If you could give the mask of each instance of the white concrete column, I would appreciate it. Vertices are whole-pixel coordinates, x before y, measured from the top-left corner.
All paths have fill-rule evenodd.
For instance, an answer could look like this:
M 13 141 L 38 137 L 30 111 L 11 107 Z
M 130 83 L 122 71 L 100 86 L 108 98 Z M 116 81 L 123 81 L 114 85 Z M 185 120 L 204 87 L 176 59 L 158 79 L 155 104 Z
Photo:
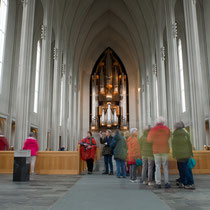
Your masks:
M 190 84 L 191 111 L 191 119 L 192 123 L 191 132 L 193 140 L 194 146 L 198 149 L 202 149 L 204 144 L 206 144 L 205 127 L 204 105 L 204 101 L 202 93 L 203 86 L 202 75 L 201 59 L 200 54 L 199 37 L 197 21 L 196 6 L 196 0 L 183 0 L 184 6 L 184 10 L 186 30 L 187 49 L 189 70 Z
M 16 130 L 15 141 L 14 143 L 15 149 L 21 149 L 23 145 L 23 143 L 27 136 L 29 131 L 29 103 L 30 81 L 30 75 L 32 55 L 32 48 L 33 36 L 34 22 L 35 4 L 35 0 L 30 0 L 32 1 L 23 1 L 23 8 L 22 27 L 21 31 L 20 52 L 19 63 L 17 83 L 17 104 L 16 111 L 17 109 L 16 118 Z
M 61 134 L 61 146 L 66 148 L 64 149 L 67 149 L 67 118 L 66 114 L 67 100 L 66 90 L 67 86 L 66 69 L 66 64 L 62 64 L 62 83 L 63 81 L 62 90 L 62 114 L 61 112 L 62 117 Z
M 72 151 L 73 149 L 73 142 L 72 133 L 73 131 L 72 126 L 73 118 L 72 120 L 73 111 L 72 113 L 73 101 L 73 92 L 72 88 L 73 90 L 72 86 L 73 88 L 72 81 L 72 73 L 70 73 L 69 78 L 69 88 L 68 86 L 69 90 L 69 108 L 68 106 L 69 112 L 68 126 L 69 134 L 69 139 L 68 137 L 69 145 L 69 150 Z
M 59 33 L 55 40 L 54 59 L 54 66 L 53 93 L 52 115 L 52 136 L 51 149 L 55 151 L 57 151 L 59 148 L 59 120 L 60 120 L 59 116 L 60 116 L 59 102 L 60 86 L 59 88 L 61 77 L 61 52 L 60 50 L 61 46 L 60 41 L 60 33 Z
M 174 2 L 173 0 L 165 0 L 165 4 L 166 22 L 167 39 L 168 47 L 168 57 L 169 85 L 169 92 L 170 98 L 168 98 L 169 102 L 170 109 L 169 110 L 169 124 L 170 128 L 173 128 L 175 122 L 179 121 L 180 119 L 181 107 L 181 100 L 180 81 L 178 65 L 177 43 L 177 30 L 175 21 Z
M 76 127 L 77 123 L 76 120 L 77 112 L 76 114 L 77 108 L 77 95 L 76 90 L 77 92 L 77 88 L 76 84 L 74 84 L 73 89 L 73 95 L 72 99 L 73 97 L 72 106 L 72 124 L 71 122 L 72 128 L 72 132 L 71 132 L 73 144 L 73 150 L 77 149 L 76 148 L 76 144 L 78 141 L 76 138 Z
M 50 0 L 46 0 L 45 2 L 44 17 L 42 28 L 42 58 L 41 63 L 40 80 L 39 91 L 40 89 L 39 98 L 39 107 L 38 111 L 39 123 L 39 128 L 38 137 L 40 144 L 40 148 L 41 150 L 45 150 L 47 146 L 48 121 L 49 119 L 48 112 L 49 106 L 48 93 L 49 95 L 48 89 L 50 88 L 49 84 L 50 76 L 50 69 L 51 51 L 51 43 L 52 29 L 53 9 L 53 5 L 54 1 Z
M 161 42 L 159 38 L 156 44 L 157 48 L 156 52 L 157 58 L 157 65 L 158 73 L 157 71 L 158 77 L 158 86 L 159 104 L 159 115 L 165 117 L 163 118 L 167 119 L 167 111 L 166 86 L 165 69 L 165 64 L 164 66 L 165 58 L 165 49 L 162 42 Z

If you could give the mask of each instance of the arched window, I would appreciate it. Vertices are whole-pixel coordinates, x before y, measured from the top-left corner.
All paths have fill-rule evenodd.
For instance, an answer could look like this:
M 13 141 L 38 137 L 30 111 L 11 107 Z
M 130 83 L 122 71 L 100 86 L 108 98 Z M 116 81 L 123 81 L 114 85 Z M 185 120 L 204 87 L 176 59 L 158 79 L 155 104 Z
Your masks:
M 38 111 L 38 102 L 39 86 L 39 81 L 40 69 L 41 53 L 41 45 L 39 40 L 37 43 L 36 61 L 36 67 L 35 80 L 34 101 L 34 112 L 37 113 Z
M 180 80 L 181 94 L 182 108 L 182 112 L 186 112 L 186 106 L 185 91 L 184 76 L 183 61 L 182 45 L 182 42 L 180 38 L 178 40 L 178 56 L 179 68 Z
M 2 81 L 3 73 L 3 64 L 4 56 L 5 40 L 6 30 L 7 20 L 8 4 L 8 0 L 0 0 L 0 94 L 1 92 Z

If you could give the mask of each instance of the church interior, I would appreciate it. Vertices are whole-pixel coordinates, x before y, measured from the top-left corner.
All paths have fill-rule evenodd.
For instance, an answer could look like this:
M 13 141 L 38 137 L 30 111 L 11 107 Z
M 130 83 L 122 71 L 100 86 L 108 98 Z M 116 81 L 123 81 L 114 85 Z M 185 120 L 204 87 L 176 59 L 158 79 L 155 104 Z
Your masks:
M 0 209 L 70 209 L 116 209 L 152 209 L 197 209 L 209 209 L 210 186 L 209 182 L 210 166 L 210 0 L 0 0 L 0 138 L 8 138 L 8 149 L 0 152 Z M 102 160 L 102 144 L 100 140 L 101 133 L 119 131 L 124 134 L 136 128 L 140 137 L 147 126 L 155 127 L 160 116 L 172 134 L 176 123 L 182 121 L 185 126 L 185 132 L 189 133 L 196 165 L 191 170 L 195 178 L 196 188 L 194 193 L 175 187 L 175 181 L 180 170 L 170 148 L 167 165 L 172 189 L 154 189 L 139 183 L 135 184 L 128 181 L 127 177 L 117 177 L 123 179 L 102 175 L 105 165 Z M 11 182 L 15 169 L 15 152 L 23 152 L 24 143 L 30 133 L 38 142 L 39 146 L 30 182 Z M 93 175 L 86 175 L 87 169 L 86 163 L 82 158 L 80 147 L 85 146 L 77 143 L 87 136 L 87 131 L 91 131 L 96 141 L 94 157 L 91 164 L 95 166 Z M 138 169 L 137 180 L 139 181 L 142 165 Z M 169 138 L 169 146 L 173 145 Z M 112 140 L 108 137 L 110 145 Z
M 191 141 L 195 150 L 201 151 L 210 144 L 210 31 L 209 18 L 210 2 L 206 0 L 136 0 L 132 1 L 126 0 L 33 0 L 0 0 L 0 129 L 8 139 L 11 151 L 21 149 L 29 131 L 34 132 L 40 144 L 40 152 L 50 151 L 56 153 L 62 146 L 65 151 L 73 152 L 77 150 L 78 141 L 85 137 L 88 130 L 92 131 L 94 135 L 107 129 L 126 131 L 132 128 L 137 128 L 141 134 L 144 127 L 148 125 L 154 126 L 157 118 L 161 116 L 165 118 L 167 126 L 173 131 L 175 122 L 182 120 L 191 136 Z

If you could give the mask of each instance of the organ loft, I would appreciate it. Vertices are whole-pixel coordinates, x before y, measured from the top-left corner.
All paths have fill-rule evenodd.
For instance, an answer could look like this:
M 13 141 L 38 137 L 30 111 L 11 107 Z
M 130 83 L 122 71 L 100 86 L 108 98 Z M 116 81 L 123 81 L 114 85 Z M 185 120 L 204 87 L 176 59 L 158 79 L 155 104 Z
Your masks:
M 90 88 L 90 122 L 91 130 L 96 131 L 100 129 L 104 129 L 108 128 L 111 129 L 118 128 L 122 130 L 127 130 L 128 128 L 129 115 L 128 110 L 128 80 L 126 72 L 124 66 L 119 58 L 116 54 L 111 48 L 107 48 L 102 54 L 99 58 L 94 67 L 93 71 L 91 75 Z

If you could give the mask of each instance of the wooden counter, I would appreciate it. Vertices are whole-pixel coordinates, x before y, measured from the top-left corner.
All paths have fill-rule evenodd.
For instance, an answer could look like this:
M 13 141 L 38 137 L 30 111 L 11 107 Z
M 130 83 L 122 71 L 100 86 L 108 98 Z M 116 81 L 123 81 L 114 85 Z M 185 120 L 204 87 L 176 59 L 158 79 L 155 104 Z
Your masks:
M 79 174 L 86 170 L 86 163 L 80 159 L 80 155 L 78 151 L 41 151 L 43 152 L 38 152 L 36 164 L 35 171 L 38 174 Z M 194 158 L 196 161 L 196 165 L 192 172 L 195 174 L 210 174 L 210 151 L 194 151 Z M 13 173 L 13 167 L 14 151 L 0 151 L 0 172 L 5 174 L 9 173 Z M 173 159 L 170 153 L 169 158 L 169 174 L 176 174 L 178 173 L 176 160 Z M 100 150 L 98 149 L 96 153 L 96 160 L 100 160 Z

